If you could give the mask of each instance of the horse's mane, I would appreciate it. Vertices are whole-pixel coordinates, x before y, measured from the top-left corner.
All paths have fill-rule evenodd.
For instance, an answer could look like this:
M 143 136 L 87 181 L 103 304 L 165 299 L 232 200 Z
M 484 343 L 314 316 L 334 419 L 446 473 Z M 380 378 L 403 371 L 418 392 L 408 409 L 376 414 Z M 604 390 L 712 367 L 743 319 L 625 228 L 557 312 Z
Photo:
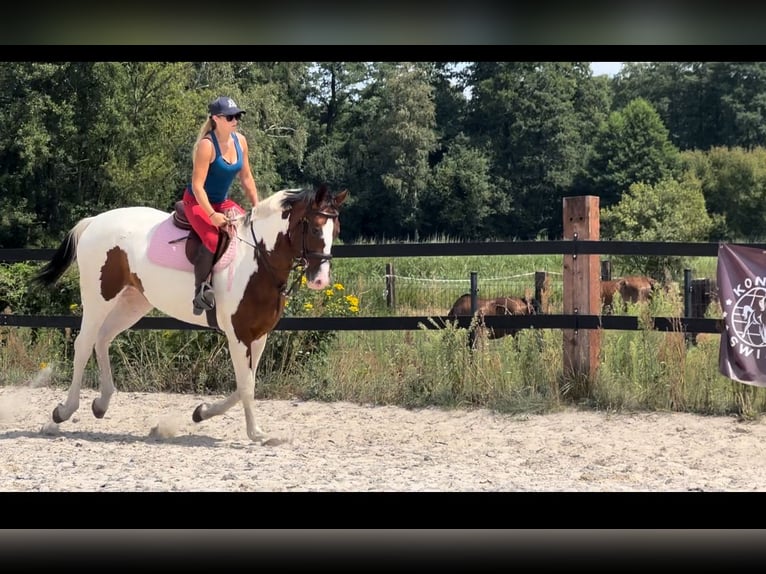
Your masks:
M 289 207 L 296 203 L 305 202 L 309 203 L 313 201 L 317 191 L 310 189 L 304 189 L 296 188 L 294 189 L 285 189 L 277 191 L 271 195 L 259 201 L 253 212 L 254 218 L 258 219 L 267 217 L 275 213 L 280 213 Z

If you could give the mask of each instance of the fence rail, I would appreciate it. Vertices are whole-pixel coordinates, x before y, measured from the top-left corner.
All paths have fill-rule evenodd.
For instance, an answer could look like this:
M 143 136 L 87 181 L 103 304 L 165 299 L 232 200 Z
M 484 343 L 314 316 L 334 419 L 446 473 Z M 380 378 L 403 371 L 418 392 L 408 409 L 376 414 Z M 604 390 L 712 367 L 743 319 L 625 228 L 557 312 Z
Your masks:
M 339 245 L 333 247 L 334 258 L 395 258 L 408 257 L 494 255 L 530 255 L 543 254 L 584 255 L 588 254 L 717 257 L 719 243 L 598 241 L 556 241 L 480 242 L 452 243 L 407 243 L 376 245 L 369 244 Z M 282 317 L 274 330 L 412 330 L 444 328 L 448 319 L 444 316 L 397 316 L 393 317 L 336 317 L 300 318 Z M 636 317 L 591 315 L 550 315 L 485 317 L 487 327 L 513 329 L 531 328 L 546 329 L 600 329 L 637 330 L 641 328 Z M 654 317 L 654 328 L 661 331 L 680 331 L 698 333 L 721 333 L 723 320 L 691 317 L 672 318 Z M 81 318 L 73 316 L 0 315 L 0 326 L 78 328 Z M 49 260 L 55 253 L 55 249 L 0 249 L 0 263 Z M 210 329 L 167 317 L 144 317 L 132 329 Z M 457 326 L 466 327 L 470 324 L 470 317 L 457 318 Z M 766 249 L 766 244 L 741 244 Z
M 369 258 L 382 257 L 389 258 L 443 256 L 511 255 L 537 255 L 554 254 L 573 255 L 578 254 L 670 256 L 709 257 L 716 257 L 720 244 L 712 242 L 685 242 L 554 240 L 548 241 L 477 242 L 453 243 L 425 243 L 359 244 L 335 245 L 332 250 L 334 258 Z M 17 249 L 0 249 L 0 262 L 19 262 L 51 259 L 56 249 L 39 248 L 35 249 Z M 766 243 L 743 243 L 742 245 L 766 249 Z
M 442 329 L 450 322 L 460 327 L 468 327 L 471 321 L 470 317 L 449 318 L 445 316 L 393 316 L 389 317 L 283 317 L 277 324 L 274 330 L 295 331 L 308 330 L 325 331 L 348 330 L 401 330 Z M 509 329 L 535 328 L 540 329 L 574 329 L 637 330 L 642 329 L 636 316 L 546 314 L 523 316 L 488 316 L 483 319 L 487 327 Z M 79 329 L 81 320 L 76 316 L 41 316 L 0 314 L 0 326 Z M 680 331 L 694 333 L 720 333 L 723 323 L 722 319 L 653 317 L 653 328 L 659 331 Z M 168 317 L 143 317 L 131 329 L 156 330 L 209 330 L 211 328 L 188 323 Z

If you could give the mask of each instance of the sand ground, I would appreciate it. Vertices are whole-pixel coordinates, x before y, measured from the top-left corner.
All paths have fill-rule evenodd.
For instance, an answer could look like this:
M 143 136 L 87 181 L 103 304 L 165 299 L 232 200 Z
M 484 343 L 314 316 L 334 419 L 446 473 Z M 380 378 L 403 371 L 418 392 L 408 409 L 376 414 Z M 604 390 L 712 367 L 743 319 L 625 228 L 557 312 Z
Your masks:
M 486 410 L 408 410 L 400 407 L 292 401 L 257 401 L 257 422 L 272 438 L 265 444 L 253 443 L 246 436 L 243 410 L 239 404 L 223 415 L 197 424 L 190 419 L 196 405 L 219 398 L 159 393 L 116 392 L 104 419 L 95 419 L 89 407 L 97 391 L 83 389 L 79 411 L 48 434 L 41 432 L 53 408 L 66 397 L 65 390 L 46 387 L 0 387 L 0 491 L 641 491 L 764 491 L 766 428 L 762 422 L 740 422 L 735 418 L 676 413 L 613 414 L 572 409 L 552 414 L 516 416 L 492 413 Z

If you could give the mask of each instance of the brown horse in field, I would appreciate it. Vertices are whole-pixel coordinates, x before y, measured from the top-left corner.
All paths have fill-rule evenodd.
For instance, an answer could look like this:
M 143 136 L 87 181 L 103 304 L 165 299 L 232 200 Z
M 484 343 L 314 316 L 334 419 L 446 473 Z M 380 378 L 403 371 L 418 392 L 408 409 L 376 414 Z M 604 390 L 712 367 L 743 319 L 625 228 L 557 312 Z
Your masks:
M 539 306 L 536 300 L 523 297 L 499 297 L 490 299 L 477 299 L 477 315 L 480 319 L 486 316 L 527 315 L 537 314 Z M 457 299 L 448 313 L 448 318 L 454 319 L 458 316 L 471 316 L 471 294 L 464 294 Z M 513 336 L 517 333 L 518 329 L 487 329 L 487 335 L 489 339 L 496 339 L 509 335 Z
M 613 309 L 613 300 L 615 293 L 619 293 L 623 303 L 623 310 L 626 311 L 628 302 L 633 303 L 646 302 L 650 301 L 655 291 L 659 286 L 658 281 L 646 276 L 627 276 L 615 280 L 601 281 L 602 313 L 610 313 Z

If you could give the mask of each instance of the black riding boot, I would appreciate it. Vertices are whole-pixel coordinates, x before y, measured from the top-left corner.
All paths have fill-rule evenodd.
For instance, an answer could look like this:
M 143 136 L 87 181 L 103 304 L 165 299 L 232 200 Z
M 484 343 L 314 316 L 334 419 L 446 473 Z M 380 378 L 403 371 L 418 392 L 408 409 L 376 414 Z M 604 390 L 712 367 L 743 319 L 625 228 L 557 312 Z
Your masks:
M 195 315 L 200 315 L 205 311 L 213 309 L 215 305 L 214 294 L 211 283 L 207 280 L 213 268 L 214 253 L 210 252 L 204 245 L 200 245 L 194 264 L 195 282 L 195 296 L 193 300 L 193 311 Z

